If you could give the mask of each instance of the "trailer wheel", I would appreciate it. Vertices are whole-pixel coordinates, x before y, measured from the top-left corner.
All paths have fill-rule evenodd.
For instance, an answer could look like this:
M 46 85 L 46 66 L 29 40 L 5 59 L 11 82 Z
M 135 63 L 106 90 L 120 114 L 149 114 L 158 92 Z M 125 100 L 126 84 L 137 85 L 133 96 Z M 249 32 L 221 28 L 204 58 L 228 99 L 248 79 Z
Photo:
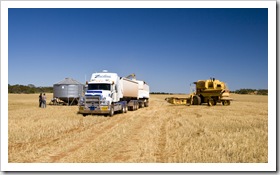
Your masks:
M 148 107 L 149 106 L 149 102 L 147 101 L 148 102 L 144 102 L 144 107 Z
M 83 117 L 86 117 L 88 115 L 84 114 L 83 113 Z
M 201 99 L 198 95 L 194 95 L 196 96 L 193 96 L 193 105 L 200 105 L 201 103 Z
M 122 107 L 121 113 L 125 113 L 126 111 L 125 107 L 126 108 L 123 104 Z
M 208 106 L 213 106 L 214 105 L 214 101 L 211 97 L 209 100 L 208 98 Z
M 128 106 L 125 106 L 125 110 L 124 113 L 127 113 L 128 109 Z

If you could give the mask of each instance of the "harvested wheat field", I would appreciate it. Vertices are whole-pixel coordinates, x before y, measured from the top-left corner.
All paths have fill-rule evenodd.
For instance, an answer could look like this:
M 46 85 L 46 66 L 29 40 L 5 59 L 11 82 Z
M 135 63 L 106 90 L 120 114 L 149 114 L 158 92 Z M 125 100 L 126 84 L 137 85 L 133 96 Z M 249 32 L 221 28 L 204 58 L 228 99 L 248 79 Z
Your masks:
M 64 162 L 71 163 L 75 162 L 100 163 L 154 163 L 158 162 L 173 163 L 234 163 L 238 162 L 245 163 L 268 162 L 268 97 L 264 96 L 231 94 L 234 99 L 230 106 L 224 106 L 220 104 L 210 107 L 206 105 L 194 106 L 175 106 L 163 100 L 170 95 L 151 95 L 149 108 L 141 108 L 136 111 L 129 111 L 124 114 L 117 114 L 112 117 L 96 116 L 90 116 L 85 117 L 77 114 L 78 106 L 48 106 L 44 109 L 38 107 L 38 94 L 27 95 L 21 94 L 8 94 L 8 163 L 37 163 L 41 162 L 56 163 Z M 47 94 L 48 103 L 52 97 L 52 94 Z M 182 97 L 188 95 L 176 95 Z

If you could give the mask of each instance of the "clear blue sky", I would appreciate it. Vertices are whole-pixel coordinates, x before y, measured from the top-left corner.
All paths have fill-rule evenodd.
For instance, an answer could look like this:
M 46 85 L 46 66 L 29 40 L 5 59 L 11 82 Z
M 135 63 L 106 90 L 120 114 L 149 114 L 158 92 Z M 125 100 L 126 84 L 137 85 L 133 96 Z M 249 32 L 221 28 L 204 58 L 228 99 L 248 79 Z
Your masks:
M 149 84 L 151 92 L 189 93 L 189 84 L 195 81 L 207 79 L 213 77 L 226 82 L 231 90 L 243 88 L 268 89 L 268 9 L 235 8 L 231 9 L 220 9 L 216 8 L 210 9 L 185 9 L 86 9 L 39 9 L 17 8 L 8 10 L 8 83 L 12 85 L 16 84 L 42 86 L 51 86 L 67 77 L 71 77 L 83 83 L 90 78 L 91 74 L 105 69 L 111 72 L 115 72 L 122 76 L 126 76 L 132 73 L 136 74 L 137 79 L 144 80 Z

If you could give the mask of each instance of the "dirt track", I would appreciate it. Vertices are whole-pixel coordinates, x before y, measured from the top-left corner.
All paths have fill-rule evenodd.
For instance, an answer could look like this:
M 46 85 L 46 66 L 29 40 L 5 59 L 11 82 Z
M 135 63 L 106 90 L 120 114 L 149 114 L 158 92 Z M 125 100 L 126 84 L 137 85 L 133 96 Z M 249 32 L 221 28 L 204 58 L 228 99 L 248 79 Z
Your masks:
M 35 100 L 38 96 L 32 95 L 27 96 L 15 95 L 9 95 L 9 162 L 114 162 L 137 163 L 144 162 L 148 163 L 153 162 L 267 162 L 267 121 L 268 115 L 267 96 L 235 96 L 236 100 L 229 106 L 216 105 L 210 108 L 206 105 L 196 106 L 174 106 L 163 101 L 166 96 L 158 95 L 151 96 L 150 107 L 122 114 L 117 114 L 112 117 L 96 116 L 89 116 L 85 117 L 77 114 L 77 106 L 49 106 L 45 109 L 38 108 Z M 20 108 L 16 108 L 17 104 L 22 104 Z M 49 93 L 48 99 L 52 98 Z

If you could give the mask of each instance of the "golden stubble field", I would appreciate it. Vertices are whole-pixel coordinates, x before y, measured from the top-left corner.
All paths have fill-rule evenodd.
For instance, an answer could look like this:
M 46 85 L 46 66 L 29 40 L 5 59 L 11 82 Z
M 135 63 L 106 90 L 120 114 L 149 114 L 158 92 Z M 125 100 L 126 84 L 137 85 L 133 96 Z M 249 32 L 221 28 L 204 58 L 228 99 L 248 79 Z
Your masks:
M 42 162 L 49 163 L 58 163 L 62 162 L 73 163 L 154 163 L 162 162 L 171 163 L 268 163 L 268 97 L 252 95 L 231 95 L 234 99 L 230 106 L 219 105 L 211 107 L 206 105 L 196 106 L 175 106 L 163 100 L 170 95 L 151 95 L 149 107 L 122 114 L 117 114 L 112 117 L 96 116 L 90 116 L 85 117 L 77 114 L 78 106 L 48 106 L 44 109 L 38 107 L 38 94 L 8 94 L 8 163 L 38 163 Z M 47 94 L 47 103 L 52 99 L 52 94 Z M 185 98 L 188 95 L 172 95 Z

